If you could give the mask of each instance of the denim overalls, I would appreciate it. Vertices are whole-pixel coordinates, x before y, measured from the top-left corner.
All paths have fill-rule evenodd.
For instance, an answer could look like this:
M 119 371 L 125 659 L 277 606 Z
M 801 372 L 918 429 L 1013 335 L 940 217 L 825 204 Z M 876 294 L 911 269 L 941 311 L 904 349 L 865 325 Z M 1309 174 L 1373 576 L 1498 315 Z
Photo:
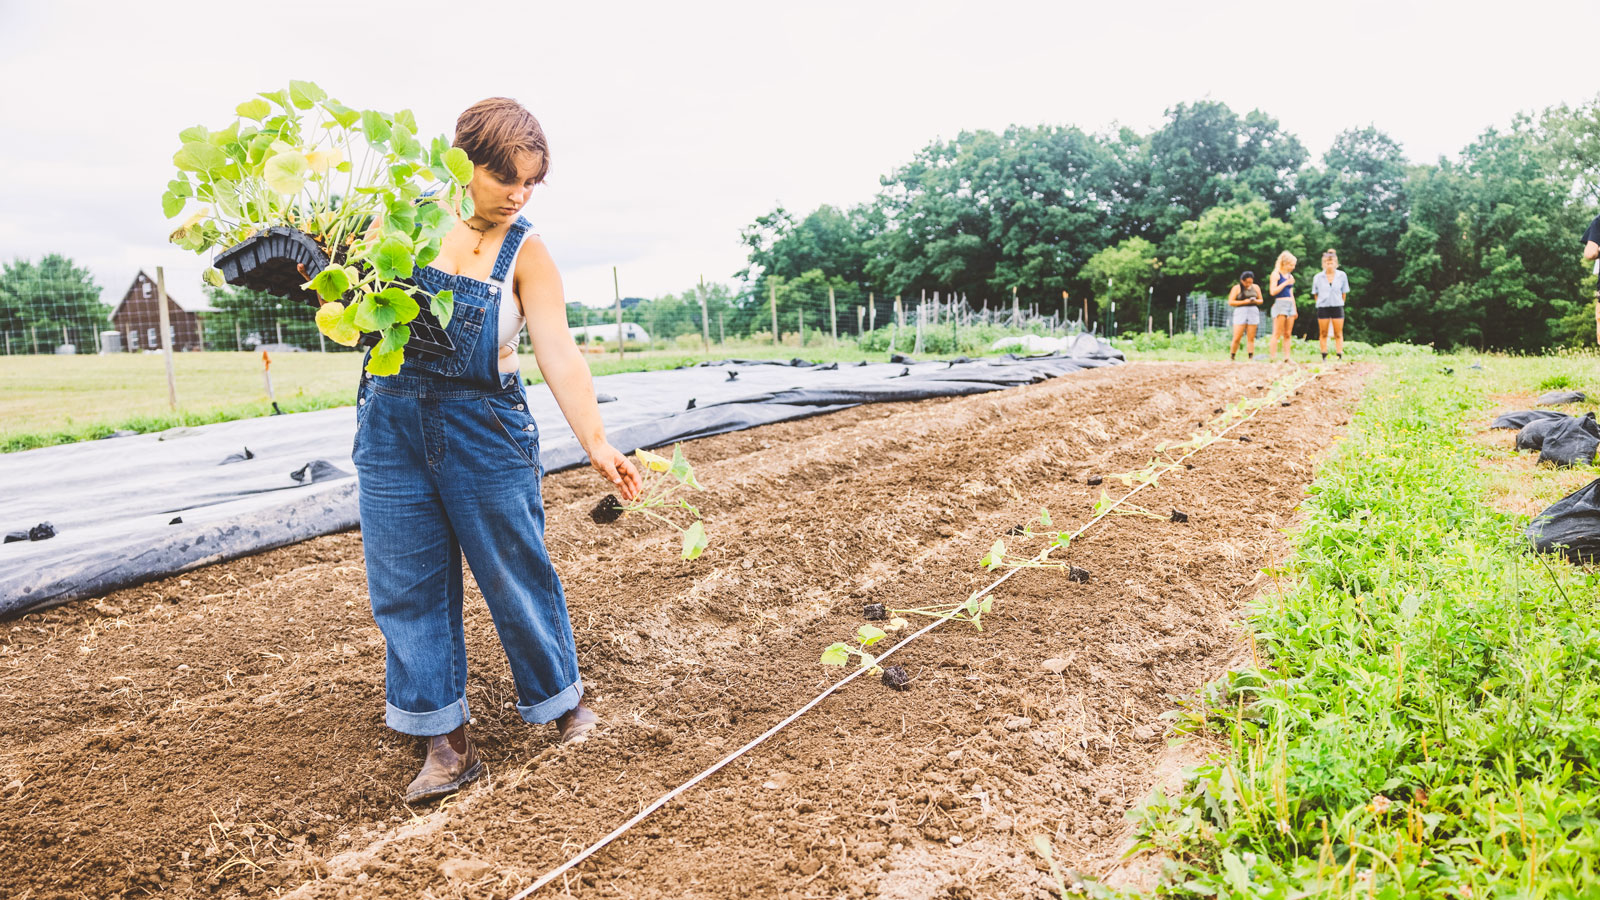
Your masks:
M 454 291 L 454 312 L 447 329 L 456 351 L 442 360 L 407 359 L 398 375 L 379 377 L 364 375 L 358 393 L 357 427 L 353 456 L 359 476 L 359 501 L 372 613 L 386 640 L 386 724 L 395 730 L 417 736 L 443 735 L 468 722 L 461 558 L 464 554 L 481 589 L 511 667 L 522 718 L 531 723 L 549 722 L 577 705 L 582 694 L 574 640 L 562 588 L 545 549 L 538 432 L 528 407 L 520 373 L 498 372 L 499 286 L 423 267 L 414 280 L 427 292 Z M 506 285 L 529 223 L 520 216 L 508 230 L 491 278 Z

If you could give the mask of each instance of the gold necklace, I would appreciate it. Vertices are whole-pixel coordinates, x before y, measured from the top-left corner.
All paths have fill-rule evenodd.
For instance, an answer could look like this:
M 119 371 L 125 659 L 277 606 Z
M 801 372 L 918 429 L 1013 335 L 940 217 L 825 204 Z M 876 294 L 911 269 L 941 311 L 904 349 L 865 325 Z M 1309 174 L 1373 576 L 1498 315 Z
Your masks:
M 463 223 L 470 229 L 480 234 L 478 242 L 473 251 L 475 255 L 481 254 L 481 247 L 484 239 L 489 231 L 494 227 L 492 224 L 487 229 L 479 229 L 472 225 L 469 220 L 463 220 Z

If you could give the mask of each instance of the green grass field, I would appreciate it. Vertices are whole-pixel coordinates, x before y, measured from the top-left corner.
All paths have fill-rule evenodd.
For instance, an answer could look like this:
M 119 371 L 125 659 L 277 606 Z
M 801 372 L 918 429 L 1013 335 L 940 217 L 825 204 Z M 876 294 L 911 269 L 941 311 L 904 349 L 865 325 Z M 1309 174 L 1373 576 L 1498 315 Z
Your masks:
M 170 408 L 163 358 L 160 354 L 123 354 L 104 356 L 0 356 L 0 453 L 102 437 L 120 429 L 144 432 L 271 414 L 260 355 L 249 351 L 174 354 L 178 408 Z M 275 397 L 284 413 L 354 404 L 361 360 L 357 353 L 282 353 L 272 357 L 271 371 Z M 884 354 L 862 352 L 851 343 L 812 343 L 803 348 L 731 341 L 708 354 L 695 350 L 630 350 L 622 360 L 614 353 L 586 355 L 594 375 L 667 368 L 727 357 L 785 359 L 800 355 L 819 361 L 881 359 Z M 536 380 L 540 377 L 532 355 L 523 355 L 523 371 Z

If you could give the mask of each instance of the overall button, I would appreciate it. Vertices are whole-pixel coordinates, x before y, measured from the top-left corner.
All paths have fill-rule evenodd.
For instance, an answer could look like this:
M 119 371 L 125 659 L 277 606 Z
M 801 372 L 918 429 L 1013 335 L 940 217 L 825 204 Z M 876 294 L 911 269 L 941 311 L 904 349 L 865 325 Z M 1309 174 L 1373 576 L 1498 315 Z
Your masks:
M 524 405 L 520 403 L 514 406 L 514 410 L 520 411 L 524 409 Z

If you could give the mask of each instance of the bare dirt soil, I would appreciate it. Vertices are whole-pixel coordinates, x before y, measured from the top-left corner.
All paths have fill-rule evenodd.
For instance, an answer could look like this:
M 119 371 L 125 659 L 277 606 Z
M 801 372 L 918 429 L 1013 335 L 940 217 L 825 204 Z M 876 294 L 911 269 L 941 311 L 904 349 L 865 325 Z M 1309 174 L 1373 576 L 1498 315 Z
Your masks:
M 510 677 L 481 598 L 468 588 L 469 700 L 490 776 L 439 807 L 408 810 L 399 796 L 421 759 L 417 742 L 383 727 L 383 645 L 366 605 L 360 534 L 335 535 L 0 624 L 0 896 L 16 899 L 129 897 L 505 898 L 800 706 L 844 673 L 817 663 L 822 648 L 855 632 L 865 604 L 956 603 L 995 576 L 976 565 L 993 540 L 1049 508 L 1058 526 L 1085 522 L 1100 491 L 1084 478 L 1142 468 L 1159 441 L 1186 437 L 1228 402 L 1262 394 L 1281 367 L 1168 362 L 1101 369 L 997 394 L 853 410 L 695 442 L 686 449 L 707 489 L 700 501 L 713 542 L 700 561 L 678 560 L 675 535 L 647 524 L 593 525 L 586 513 L 605 490 L 587 471 L 546 478 L 550 549 L 564 578 L 590 700 L 607 722 L 586 744 L 558 747 L 552 727 L 528 727 L 515 716 Z M 1369 369 L 1338 367 L 1140 494 L 1139 504 L 1157 513 L 1188 512 L 1189 522 L 1112 515 L 1072 547 L 1070 561 L 1091 573 L 1083 584 L 1052 568 L 1022 572 L 1002 586 L 982 631 L 951 622 L 896 654 L 913 678 L 904 694 L 863 677 L 545 891 L 591 897 L 1048 897 L 1051 879 L 1029 847 L 1033 835 L 1048 835 L 1063 866 L 1094 876 L 1115 864 L 1125 811 L 1146 793 L 1165 745 L 1163 712 L 1222 670 L 1238 648 L 1235 624 L 1302 497 L 1316 458 L 1334 442 Z

